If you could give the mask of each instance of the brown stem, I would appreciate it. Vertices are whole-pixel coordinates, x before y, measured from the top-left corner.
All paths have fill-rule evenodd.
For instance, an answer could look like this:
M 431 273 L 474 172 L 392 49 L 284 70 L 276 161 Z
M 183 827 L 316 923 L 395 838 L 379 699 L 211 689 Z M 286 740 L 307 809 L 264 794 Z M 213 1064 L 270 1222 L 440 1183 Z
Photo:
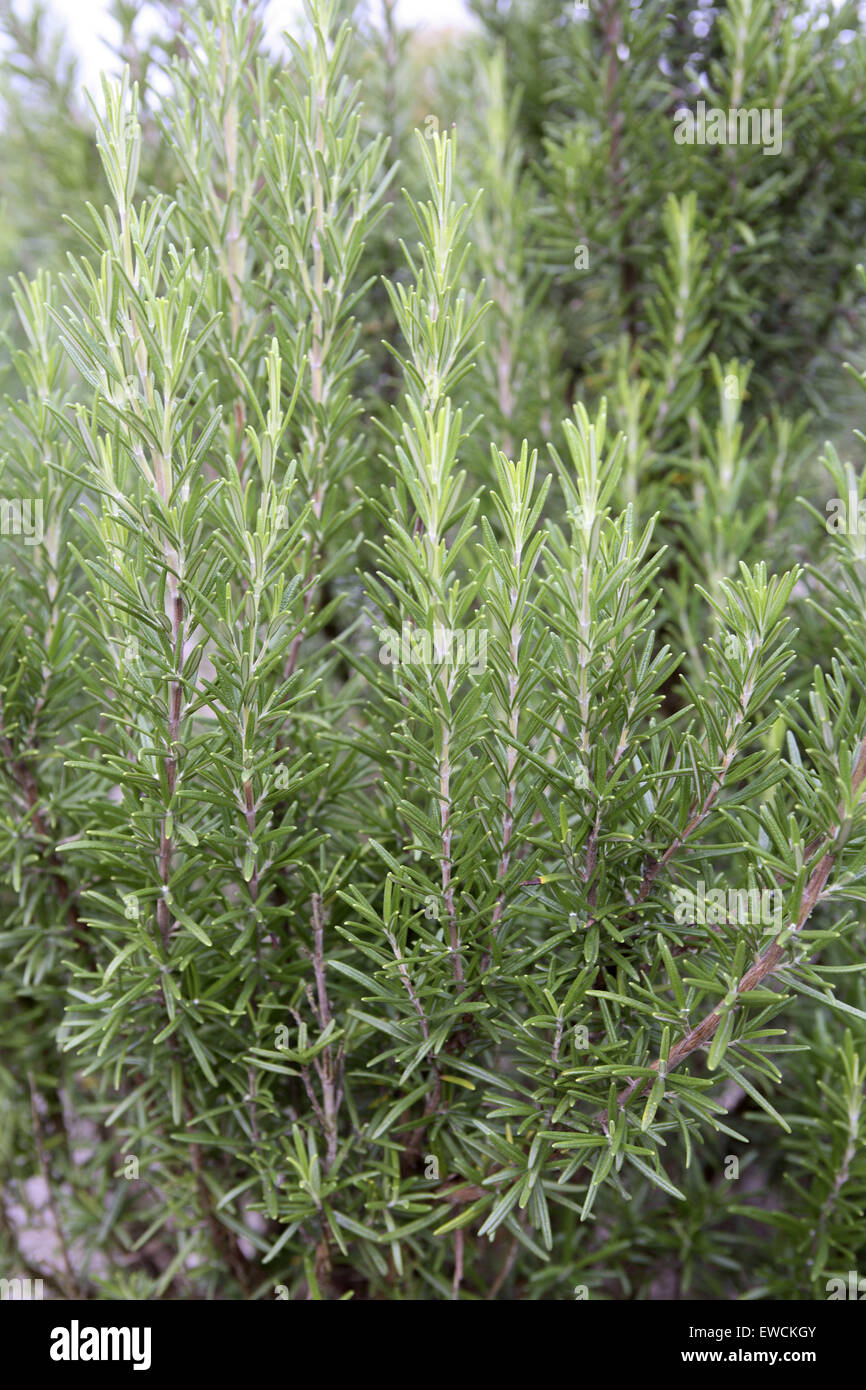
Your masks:
M 742 977 L 736 988 L 736 997 L 756 988 L 776 970 L 785 957 L 788 939 L 797 936 L 823 894 L 835 861 L 833 849 L 829 847 L 822 854 L 805 887 L 796 924 L 780 932 L 771 944 Z M 717 1028 L 724 1010 L 733 1005 L 717 1005 L 671 1049 L 664 1070 L 666 1075 L 695 1051 L 709 1042 Z M 642 1077 L 629 1082 L 617 1096 L 617 1106 L 620 1111 L 632 1096 L 641 1096 L 653 1077 Z M 852 780 L 852 792 L 858 798 L 866 778 L 866 737 L 864 737 Z M 841 827 L 842 808 L 838 807 L 839 822 L 824 838 L 831 846 Z M 599 1111 L 594 1120 L 607 1130 L 607 1111 Z M 651 1064 L 651 1071 L 658 1073 L 661 1062 L 660 1058 Z
M 213 1200 L 205 1179 L 201 1150 L 198 1143 L 194 1142 L 190 1144 L 191 1165 L 202 1211 L 215 1248 L 226 1262 L 237 1280 L 245 1296 L 249 1295 L 251 1288 L 247 1263 L 234 1236 L 219 1220 L 214 1209 Z M 190 1102 L 185 1096 L 184 1108 L 188 1127 L 193 1128 L 195 1118 Z
M 171 614 L 175 679 L 171 682 L 169 694 L 168 747 L 164 760 L 170 805 L 176 788 L 178 769 L 177 747 L 183 711 L 182 690 L 182 679 L 184 663 L 184 608 L 183 599 L 177 587 L 177 577 L 171 571 Z M 157 905 L 157 920 L 164 948 L 168 951 L 171 915 L 166 893 L 170 882 L 173 854 L 173 836 L 167 833 L 167 808 L 161 819 L 158 858 L 158 872 L 163 889 Z
M 443 748 L 439 765 L 440 781 L 440 818 L 442 853 L 441 868 L 442 893 L 448 922 L 453 974 L 456 982 L 462 990 L 464 983 L 464 974 L 462 958 L 460 953 L 452 877 L 451 776 L 450 747 L 450 726 L 446 723 L 443 727 Z
M 336 1157 L 338 1145 L 338 1114 L 342 1098 L 342 1089 L 340 1078 L 342 1049 L 338 1049 L 336 1056 L 330 1042 L 313 1062 L 321 1085 L 323 1117 L 327 1148 L 326 1167 L 330 1168 Z M 324 948 L 324 913 L 321 895 L 315 892 L 312 898 L 312 910 L 314 934 L 314 948 L 311 956 L 315 977 L 317 1001 L 316 1012 L 320 1029 L 324 1031 L 333 1019 L 327 990 Z
M 488 1301 L 495 1300 L 497 1296 L 510 1274 L 516 1260 L 519 1244 L 518 1238 L 514 1236 L 511 1241 L 503 1264 L 488 1294 Z

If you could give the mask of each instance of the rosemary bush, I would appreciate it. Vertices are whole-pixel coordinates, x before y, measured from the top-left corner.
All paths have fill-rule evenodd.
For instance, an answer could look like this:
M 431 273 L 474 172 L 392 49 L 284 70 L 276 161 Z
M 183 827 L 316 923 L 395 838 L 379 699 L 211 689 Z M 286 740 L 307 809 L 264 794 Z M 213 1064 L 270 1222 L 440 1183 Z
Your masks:
M 866 895 L 866 543 L 858 525 L 866 478 L 848 423 L 863 418 L 861 251 L 866 40 L 850 5 L 804 26 L 815 7 L 729 0 L 705 34 L 656 4 L 606 0 L 577 17 L 555 3 L 476 8 L 486 24 L 476 37 L 427 56 L 397 29 L 390 2 L 379 28 L 318 0 L 275 55 L 256 6 L 208 0 L 145 53 L 126 14 L 120 78 L 106 81 L 90 115 L 102 171 L 41 269 L 15 279 L 2 430 L 0 1157 L 0 1244 L 4 1267 L 44 1277 L 56 1295 L 97 1299 L 320 1299 L 825 1298 L 864 1263 L 866 1008 L 861 905 Z M 784 111 L 785 149 L 678 147 L 673 114 L 690 96 Z M 12 34 L 36 72 L 40 30 Z M 21 223 L 19 264 L 34 250 Z

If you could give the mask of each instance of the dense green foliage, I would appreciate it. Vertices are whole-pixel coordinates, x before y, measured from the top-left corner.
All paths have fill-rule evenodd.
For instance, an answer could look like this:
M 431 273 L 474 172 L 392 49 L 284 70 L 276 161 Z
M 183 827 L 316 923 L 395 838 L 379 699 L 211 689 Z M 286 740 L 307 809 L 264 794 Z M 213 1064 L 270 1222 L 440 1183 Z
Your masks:
M 394 23 L 318 0 L 274 51 L 256 5 L 207 0 L 140 45 L 124 5 L 119 80 L 106 80 L 60 171 L 52 123 L 26 124 L 78 100 L 41 26 L 6 17 L 3 120 L 31 140 L 14 148 L 20 179 L 65 204 L 66 229 L 38 240 L 27 199 L 2 226 L 0 253 L 15 266 L 0 461 L 0 771 L 0 1250 L 4 1269 L 43 1276 L 57 1293 L 90 1298 L 827 1298 L 828 1280 L 866 1266 L 866 1001 L 861 904 L 866 896 L 866 539 L 859 533 L 864 401 L 862 238 L 866 164 L 866 37 L 853 9 L 745 0 L 673 14 L 657 1 L 477 3 L 481 30 L 425 46 Z M 784 147 L 676 143 L 676 111 L 697 103 L 782 111 Z

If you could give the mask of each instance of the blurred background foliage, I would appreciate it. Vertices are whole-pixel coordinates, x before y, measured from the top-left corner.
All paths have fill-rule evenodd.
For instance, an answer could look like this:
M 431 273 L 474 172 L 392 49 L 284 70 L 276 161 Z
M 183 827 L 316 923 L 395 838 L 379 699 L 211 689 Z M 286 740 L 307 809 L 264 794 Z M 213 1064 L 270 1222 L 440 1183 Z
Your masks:
M 303 689 L 331 698 L 294 751 L 314 769 L 298 815 L 298 840 L 313 863 L 325 812 L 344 840 L 363 778 L 349 757 L 322 781 L 324 723 L 345 734 L 375 638 L 362 626 L 359 657 L 330 642 L 343 634 L 340 600 L 365 601 L 353 561 L 364 538 L 388 532 L 382 423 L 404 427 L 411 374 L 389 349 L 406 329 L 398 292 L 414 284 L 402 247 L 418 237 L 410 203 L 430 184 L 424 155 L 446 131 L 454 141 L 454 196 L 470 205 L 463 282 L 489 306 L 464 345 L 474 364 L 457 393 L 466 400 L 459 460 L 472 493 L 491 488 L 490 441 L 515 460 L 522 445 L 567 456 L 574 407 L 608 411 L 609 431 L 625 433 L 621 470 L 611 477 L 611 507 L 629 508 L 636 533 L 655 515 L 662 597 L 651 626 L 683 659 L 683 674 L 699 687 L 716 677 L 728 583 L 741 563 L 797 573 L 788 608 L 799 630 L 777 693 L 796 697 L 832 658 L 840 634 L 833 589 L 849 562 L 831 550 L 820 520 L 841 479 L 853 428 L 862 427 L 866 294 L 858 273 L 866 228 L 866 31 L 859 6 L 760 0 L 673 6 L 653 0 L 471 0 L 474 28 L 415 31 L 398 23 L 394 3 L 342 4 L 334 7 L 355 29 L 344 62 L 363 95 L 358 129 L 370 148 L 384 136 L 390 176 L 359 255 L 366 290 L 355 343 L 347 332 L 327 428 L 332 490 L 319 509 L 312 459 L 323 444 L 315 389 L 302 384 L 298 420 L 285 425 L 316 520 L 305 512 L 295 582 L 320 585 L 304 640 L 316 655 Z M 599 1199 L 591 1246 L 583 1237 L 575 1197 L 546 1259 L 522 1215 L 479 1252 L 462 1296 L 569 1298 L 568 1280 L 600 1297 L 803 1297 L 803 1269 L 851 1268 L 864 1259 L 862 1125 L 864 1005 L 850 942 L 831 955 L 852 1014 L 847 1036 L 822 1006 L 790 1025 L 791 1113 L 762 1147 L 771 1117 L 737 1076 L 721 1102 L 756 1145 L 735 1195 L 720 1177 L 731 1140 L 724 1127 L 680 1176 L 687 1200 L 671 1217 L 669 1197 L 653 1183 Z M 238 162 L 195 123 L 197 102 L 217 112 L 227 73 L 200 60 L 207 43 L 178 3 L 139 6 L 112 0 L 114 71 L 137 83 L 141 134 L 135 197 L 176 197 L 180 224 L 220 265 L 205 308 L 233 326 L 202 348 L 230 454 L 246 449 L 252 379 L 263 401 L 273 379 L 254 376 L 273 330 L 299 382 L 306 362 L 300 302 L 312 317 L 314 299 L 282 294 L 272 271 L 274 231 L 257 213 L 281 196 L 280 121 L 270 102 L 277 72 L 305 91 L 305 60 L 284 41 L 260 39 L 267 5 L 241 5 L 255 62 L 225 43 L 244 78 Z M 254 1263 L 268 1246 L 280 1270 L 281 1231 L 310 1219 L 301 1199 L 268 1187 L 265 1216 L 283 1225 L 243 1227 L 233 1205 L 231 1142 L 226 1142 L 211 1196 L 233 1211 L 222 1227 L 211 1211 L 213 1259 L 198 1277 L 184 1211 L 208 1186 L 200 1168 L 160 1190 L 161 1224 L 181 1233 L 173 1246 L 149 1210 L 122 1225 L 107 1102 L 88 1072 L 75 1078 L 77 1119 L 68 1115 L 51 1051 L 28 1038 L 60 1004 L 16 996 L 14 1029 L 36 1078 L 24 1100 L 4 1053 L 0 1158 L 46 1173 L 66 1145 L 66 1180 L 81 1118 L 104 1174 L 101 1191 L 79 1192 L 72 1241 L 89 1242 L 87 1288 L 117 1297 L 222 1296 L 221 1259 L 231 1295 L 271 1296 L 272 1272 Z M 0 0 L 0 382 L 12 395 L 13 354 L 29 341 L 46 368 L 32 398 L 78 399 L 79 374 L 55 359 L 38 307 L 16 316 L 8 278 L 60 272 L 83 247 L 75 227 L 110 200 L 92 108 L 83 95 L 72 42 L 46 5 Z M 399 1280 L 379 1246 L 331 1271 L 320 1241 L 283 1269 L 294 1297 L 347 1296 L 450 1296 L 451 1254 L 429 1271 L 417 1260 Z M 784 151 L 770 158 L 759 146 L 673 147 L 674 112 L 701 99 L 711 106 L 783 109 Z M 246 277 L 239 277 L 211 216 L 240 168 Z M 85 720 L 95 704 L 55 641 L 58 674 L 47 716 L 58 732 L 72 707 Z M 323 862 L 319 866 L 331 902 L 365 884 L 368 909 L 383 869 Z M 52 812 L 68 832 L 83 823 L 92 783 L 75 789 L 58 773 Z M 410 838 L 396 790 L 392 804 L 365 828 L 389 846 Z M 318 1158 L 294 1135 L 282 1158 L 317 1199 Z M 402 1178 L 395 1142 L 382 1161 L 371 1209 L 387 1228 L 389 1184 Z M 393 708 L 384 700 L 367 714 L 365 757 L 384 747 Z M 23 1182 L 0 1208 L 0 1240 L 26 1225 Z M 118 1257 L 110 1278 L 94 1253 L 93 1227 L 104 1218 Z M 660 686 L 663 716 L 683 708 L 683 686 L 667 670 Z M 780 717 L 760 729 L 762 755 L 776 756 L 789 729 Z M 341 931 L 354 933 L 344 975 L 357 971 L 366 926 L 343 915 Z M 535 923 L 545 929 L 570 908 L 555 887 Z M 51 434 L 34 403 L 24 431 L 36 451 Z M 84 583 L 69 559 L 54 578 L 80 596 Z M 170 1172 L 175 1151 L 150 1135 L 153 1162 Z M 543 514 L 565 528 L 563 495 L 550 492 Z M 327 1019 L 318 1013 L 317 1055 L 331 1055 Z M 755 1220 L 773 1232 L 755 1269 Z M 58 467 L 74 475 L 79 454 L 64 440 Z M 59 1251 L 60 1287 L 75 1288 L 67 1251 Z M 129 1125 L 142 1145 L 148 1128 L 135 1100 Z M 341 1237 L 364 1242 L 357 1206 Z M 444 1179 L 460 1146 L 441 1140 Z M 10 905 L 20 887 L 20 863 L 6 886 Z M 83 871 L 75 893 L 103 888 Z M 45 605 L 37 575 L 25 601 Z M 526 1044 L 539 1072 L 548 1052 Z M 189 162 L 193 128 L 201 160 Z M 529 1207 L 536 1235 L 545 1216 Z

